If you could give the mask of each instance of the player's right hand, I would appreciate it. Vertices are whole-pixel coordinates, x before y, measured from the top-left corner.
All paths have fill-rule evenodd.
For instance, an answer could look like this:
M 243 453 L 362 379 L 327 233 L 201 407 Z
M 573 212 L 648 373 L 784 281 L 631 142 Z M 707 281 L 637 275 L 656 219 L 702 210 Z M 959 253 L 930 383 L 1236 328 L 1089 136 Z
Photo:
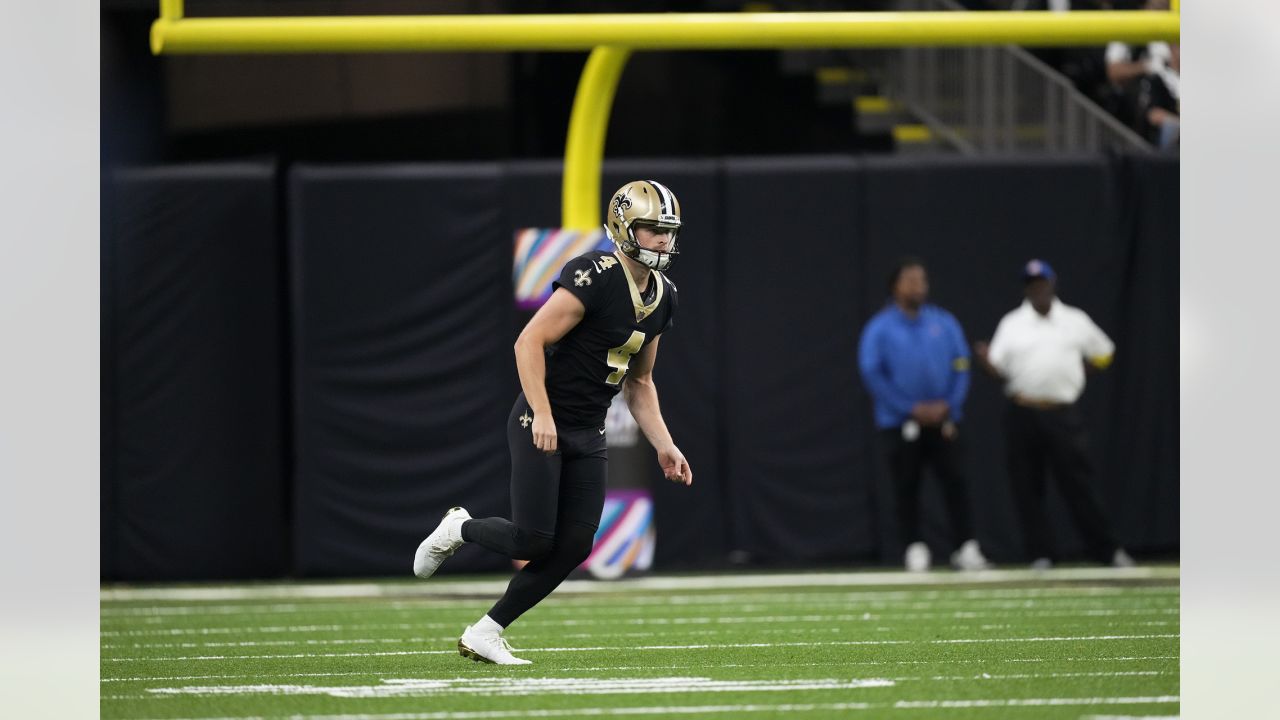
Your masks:
M 533 443 L 538 449 L 547 454 L 553 454 L 557 449 L 557 433 L 555 423 L 549 413 L 543 413 L 535 416 L 532 425 L 532 437 Z

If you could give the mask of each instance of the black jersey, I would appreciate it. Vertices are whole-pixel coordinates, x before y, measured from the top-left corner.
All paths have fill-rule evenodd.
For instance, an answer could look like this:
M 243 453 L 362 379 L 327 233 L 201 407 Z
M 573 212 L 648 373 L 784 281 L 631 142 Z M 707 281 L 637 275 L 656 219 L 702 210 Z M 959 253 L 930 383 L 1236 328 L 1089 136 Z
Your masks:
M 602 426 L 612 398 L 621 388 L 628 371 L 631 357 L 672 325 L 677 303 L 676 286 L 661 273 L 653 270 L 646 298 L 641 297 L 636 284 L 619 258 L 613 253 L 595 251 L 574 258 L 566 264 L 552 290 L 563 288 L 578 298 L 586 308 L 583 319 L 553 347 L 549 348 L 546 363 L 546 387 L 554 420 L 566 426 Z

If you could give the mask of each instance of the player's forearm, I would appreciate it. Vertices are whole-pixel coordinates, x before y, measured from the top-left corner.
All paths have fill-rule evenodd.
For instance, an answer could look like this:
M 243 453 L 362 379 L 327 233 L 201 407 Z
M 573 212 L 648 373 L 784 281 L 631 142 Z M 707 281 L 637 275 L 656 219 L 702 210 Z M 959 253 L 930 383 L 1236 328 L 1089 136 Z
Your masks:
M 545 384 L 546 369 L 545 348 L 539 343 L 522 336 L 515 344 L 515 355 L 519 379 L 527 402 L 535 415 L 550 414 L 550 406 Z
M 646 381 L 629 378 L 624 385 L 623 394 L 632 415 L 643 433 L 653 447 L 658 448 L 670 446 L 674 444 L 671 436 L 661 415 L 656 388 L 652 381 Z

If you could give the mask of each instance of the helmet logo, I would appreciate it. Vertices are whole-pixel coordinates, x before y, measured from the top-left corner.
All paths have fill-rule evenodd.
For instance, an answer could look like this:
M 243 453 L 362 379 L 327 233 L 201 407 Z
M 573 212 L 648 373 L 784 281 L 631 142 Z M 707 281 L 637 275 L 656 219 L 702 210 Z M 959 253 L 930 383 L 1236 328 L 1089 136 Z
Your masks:
M 626 193 L 620 193 L 613 198 L 613 213 L 620 222 L 625 220 L 624 215 L 624 211 L 632 208 L 632 202 Z

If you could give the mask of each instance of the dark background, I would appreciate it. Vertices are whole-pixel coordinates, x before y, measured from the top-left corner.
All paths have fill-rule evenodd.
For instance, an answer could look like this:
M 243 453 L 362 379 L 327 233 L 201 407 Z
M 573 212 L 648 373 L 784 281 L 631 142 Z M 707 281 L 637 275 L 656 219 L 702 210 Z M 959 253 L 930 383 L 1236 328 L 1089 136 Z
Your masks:
M 510 298 L 513 230 L 558 222 L 560 173 L 556 161 L 402 164 L 240 162 L 159 165 L 110 173 L 103 238 L 103 368 L 102 577 L 111 580 L 406 574 L 415 544 L 452 504 L 491 514 L 505 511 L 508 468 L 502 421 L 517 388 L 510 345 L 520 325 Z M 1178 161 L 1143 157 L 1041 157 L 1025 160 L 828 156 L 629 160 L 606 163 L 604 191 L 634 177 L 660 177 L 679 194 L 686 216 L 680 258 L 670 274 L 681 291 L 681 313 L 655 369 L 666 419 L 697 473 L 692 489 L 664 484 L 653 463 L 658 569 L 717 567 L 733 561 L 772 565 L 860 565 L 898 562 L 868 399 L 856 376 L 856 340 L 863 324 L 884 302 L 886 277 L 899 254 L 921 255 L 931 269 L 932 299 L 955 313 L 971 340 L 989 337 L 1000 317 L 1020 301 L 1019 267 L 1032 256 L 1054 263 L 1063 300 L 1086 310 L 1119 346 L 1111 372 L 1091 380 L 1083 401 L 1100 470 L 1094 481 L 1124 543 L 1141 558 L 1176 553 L 1178 545 L 1177 326 Z M 1002 398 L 994 381 L 976 377 L 963 428 L 978 536 L 996 562 L 1023 561 L 1004 479 L 998 421 Z M 466 547 L 445 571 L 498 570 L 503 561 Z M 1056 501 L 1052 517 L 1069 555 L 1081 549 Z M 932 541 L 946 549 L 936 493 L 930 493 Z

